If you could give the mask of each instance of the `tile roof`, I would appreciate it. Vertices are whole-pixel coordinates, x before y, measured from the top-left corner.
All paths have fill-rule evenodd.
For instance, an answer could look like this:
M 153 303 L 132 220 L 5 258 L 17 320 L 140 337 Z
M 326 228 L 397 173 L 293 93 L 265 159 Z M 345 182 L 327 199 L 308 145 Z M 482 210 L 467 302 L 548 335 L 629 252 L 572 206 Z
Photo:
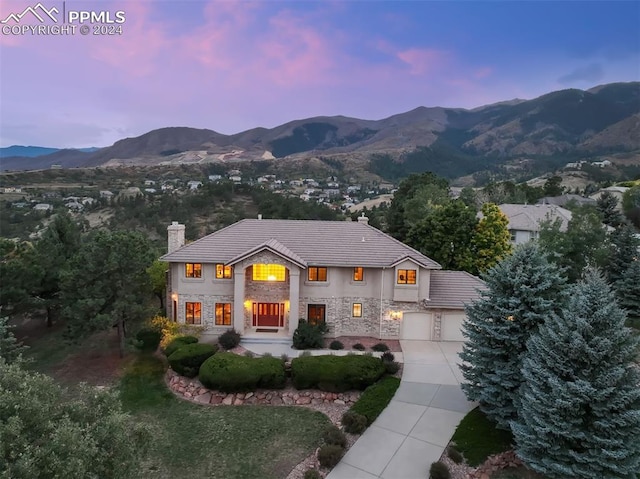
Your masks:
M 440 265 L 426 256 L 373 227 L 361 222 L 298 220 L 245 219 L 206 236 L 162 257 L 162 261 L 177 262 L 229 263 L 262 248 L 269 248 L 302 264 L 322 266 L 337 266 L 390 267 L 399 257 L 406 257 L 429 269 L 441 269 Z
M 480 298 L 479 290 L 487 289 L 485 283 L 479 278 L 463 271 L 441 271 L 431 271 L 430 292 L 430 300 L 425 303 L 428 308 L 450 308 L 459 309 L 476 299 Z
M 540 223 L 548 220 L 555 221 L 558 217 L 562 223 L 560 230 L 565 232 L 572 215 L 570 211 L 561 207 L 555 205 L 541 204 L 532 205 L 512 204 L 502 204 L 498 206 L 502 212 L 508 217 L 509 221 L 508 230 L 533 231 L 540 231 Z

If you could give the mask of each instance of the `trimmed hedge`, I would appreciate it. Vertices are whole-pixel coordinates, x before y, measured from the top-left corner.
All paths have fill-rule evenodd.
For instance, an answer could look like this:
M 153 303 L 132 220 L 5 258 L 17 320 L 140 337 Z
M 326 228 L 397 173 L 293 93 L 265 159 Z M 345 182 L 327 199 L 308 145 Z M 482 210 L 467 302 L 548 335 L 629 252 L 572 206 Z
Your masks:
M 181 375 L 189 377 L 195 377 L 198 373 L 200 367 L 207 359 L 215 354 L 218 349 L 217 345 L 213 345 L 204 343 L 193 343 L 184 345 L 171 354 L 168 358 L 169 363 L 172 369 Z
M 162 338 L 162 333 L 159 329 L 151 327 L 147 327 L 140 329 L 137 334 L 136 338 L 139 342 L 139 348 L 144 351 L 155 351 L 158 347 Z
M 401 383 L 399 378 L 387 376 L 365 390 L 359 399 L 351 407 L 350 411 L 363 415 L 367 418 L 367 424 L 371 425 L 374 421 L 387 406 Z
M 366 430 L 367 426 L 367 418 L 362 415 L 349 410 L 344 413 L 341 420 L 344 429 L 347 433 L 354 434 L 362 434 Z
M 297 389 L 306 389 L 315 388 L 330 392 L 342 392 L 350 390 L 363 390 L 378 380 L 385 372 L 384 366 L 380 359 L 368 356 L 353 355 L 343 356 L 321 355 L 317 356 L 299 357 L 292 360 L 291 367 L 293 385 Z
M 240 334 L 234 329 L 232 329 L 225 332 L 218 337 L 218 342 L 223 349 L 228 350 L 232 349 L 236 347 L 240 344 L 241 338 Z
M 259 388 L 276 389 L 284 388 L 286 380 L 284 365 L 280 358 L 267 357 L 257 358 L 241 356 L 230 353 L 219 353 L 206 360 L 200 368 L 199 377 L 202 384 L 206 387 L 228 393 L 253 391 Z
M 345 453 L 345 449 L 339 446 L 335 445 L 323 445 L 318 451 L 317 457 L 320 465 L 325 468 L 332 468 L 336 466 L 339 462 Z
M 164 351 L 166 356 L 168 357 L 184 345 L 198 343 L 199 339 L 194 336 L 186 336 L 181 336 L 174 339 L 165 347 Z

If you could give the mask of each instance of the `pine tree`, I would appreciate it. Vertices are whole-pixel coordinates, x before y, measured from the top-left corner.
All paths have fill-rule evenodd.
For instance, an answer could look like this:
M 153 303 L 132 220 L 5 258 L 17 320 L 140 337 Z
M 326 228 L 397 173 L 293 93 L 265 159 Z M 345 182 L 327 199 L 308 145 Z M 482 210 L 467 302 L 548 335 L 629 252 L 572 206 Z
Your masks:
M 607 276 L 610 282 L 615 283 L 624 278 L 626 270 L 633 261 L 640 259 L 639 247 L 640 249 L 640 241 L 635 235 L 635 229 L 628 225 L 615 230 L 610 236 L 611 246 L 611 251 L 606 266 L 606 270 Z
M 640 330 L 640 260 L 635 260 L 630 263 L 623 276 L 613 285 L 621 307 L 626 310 L 628 317 L 627 325 Z
M 624 224 L 625 220 L 622 214 L 618 209 L 618 199 L 609 192 L 605 190 L 597 200 L 596 206 L 602 215 L 604 224 L 611 226 L 616 228 Z
M 460 355 L 463 362 L 461 369 L 466 382 L 461 387 L 470 401 L 479 401 L 481 410 L 501 428 L 509 429 L 509 423 L 517 417 L 518 392 L 522 382 L 521 369 L 522 358 L 526 350 L 526 342 L 549 315 L 558 310 L 563 299 L 565 282 L 556 266 L 548 262 L 535 243 L 527 243 L 515 249 L 514 253 L 488 271 L 483 277 L 488 287 L 480 299 L 467 307 L 467 319 L 463 325 L 463 333 L 467 340 Z
M 601 275 L 593 270 L 588 270 L 583 281 L 575 286 L 565 309 L 559 314 L 553 314 L 530 340 L 522 371 L 523 381 L 519 418 L 512 423 L 518 456 L 531 468 L 553 479 L 579 478 L 584 479 L 635 479 L 640 468 L 640 371 L 632 364 L 638 353 L 638 341 L 624 325 L 625 313 L 616 303 L 614 294 Z

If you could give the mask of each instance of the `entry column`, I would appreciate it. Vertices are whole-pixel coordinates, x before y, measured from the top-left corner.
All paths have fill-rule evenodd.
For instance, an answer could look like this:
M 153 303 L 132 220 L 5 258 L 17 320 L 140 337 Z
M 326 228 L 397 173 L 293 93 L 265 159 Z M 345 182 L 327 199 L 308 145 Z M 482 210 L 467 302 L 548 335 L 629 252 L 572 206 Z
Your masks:
M 289 278 L 290 286 L 289 303 L 290 306 L 289 311 L 289 335 L 292 336 L 295 329 L 297 329 L 299 321 L 299 306 L 300 284 L 300 269 L 289 269 Z
M 244 307 L 245 285 L 245 267 L 234 268 L 234 296 L 233 319 L 233 325 L 235 330 L 242 335 L 245 331 L 245 323 L 244 319 L 245 313 Z

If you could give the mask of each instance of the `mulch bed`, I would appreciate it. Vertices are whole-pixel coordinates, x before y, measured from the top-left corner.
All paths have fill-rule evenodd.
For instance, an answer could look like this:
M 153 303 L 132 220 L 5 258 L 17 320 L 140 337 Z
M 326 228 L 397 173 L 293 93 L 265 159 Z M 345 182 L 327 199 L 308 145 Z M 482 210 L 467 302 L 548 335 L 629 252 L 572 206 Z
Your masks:
M 381 340 L 373 337 L 355 336 L 341 336 L 334 338 L 325 338 L 325 348 L 329 348 L 330 343 L 335 340 L 342 342 L 345 350 L 353 349 L 353 345 L 359 343 L 366 347 L 366 351 L 371 351 L 372 346 L 379 343 L 383 343 L 387 345 L 392 352 L 402 352 L 401 346 L 399 340 Z

